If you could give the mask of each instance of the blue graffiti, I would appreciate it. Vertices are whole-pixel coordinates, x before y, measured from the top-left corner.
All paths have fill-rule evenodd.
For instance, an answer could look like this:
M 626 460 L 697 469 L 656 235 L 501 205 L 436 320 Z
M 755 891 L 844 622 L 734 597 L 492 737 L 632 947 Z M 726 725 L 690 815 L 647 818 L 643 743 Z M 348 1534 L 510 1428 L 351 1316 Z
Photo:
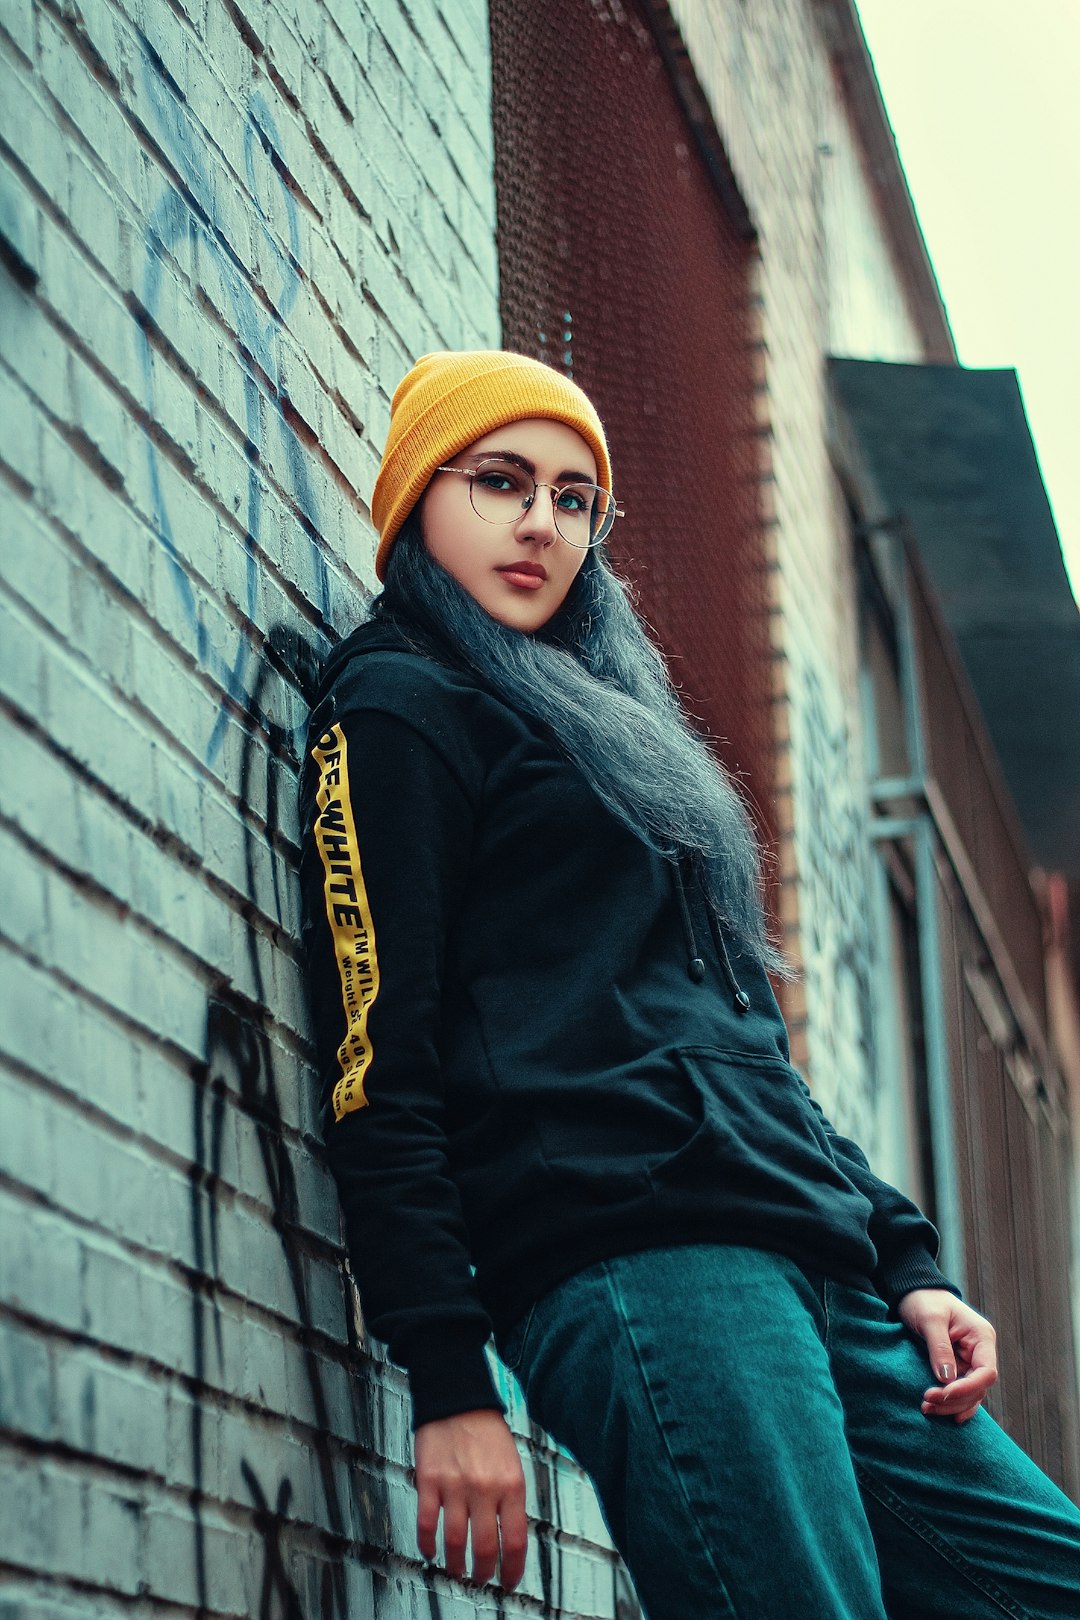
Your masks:
M 251 204 L 275 270 L 276 287 L 263 287 L 271 305 L 268 315 L 259 303 L 230 241 L 184 98 L 151 46 L 144 44 L 143 79 L 164 145 L 182 181 L 164 193 L 147 223 L 140 345 L 147 407 L 153 418 L 155 407 L 151 333 L 160 304 L 165 255 L 190 234 L 214 262 L 233 319 L 237 363 L 243 383 L 247 485 L 243 542 L 245 551 L 244 612 L 253 623 L 256 617 L 262 502 L 260 467 L 264 445 L 264 414 L 278 425 L 295 503 L 310 547 L 317 608 L 328 623 L 330 606 L 329 578 L 319 536 L 317 505 L 303 449 L 288 416 L 288 395 L 282 379 L 278 335 L 298 293 L 300 270 L 300 230 L 295 200 L 283 178 L 286 167 L 280 136 L 271 111 L 257 91 L 250 98 L 244 132 L 244 164 Z M 205 763 L 212 764 L 221 749 L 231 704 L 249 708 L 256 650 L 242 630 L 231 650 L 212 644 L 168 510 L 156 445 L 148 434 L 146 442 L 157 535 L 168 559 L 175 589 L 195 641 L 197 658 L 222 686 L 224 695 L 205 749 Z M 257 157 L 261 151 L 276 179 L 285 213 L 289 246 L 283 249 L 271 227 L 269 212 L 260 191 Z
M 155 415 L 153 348 L 167 255 L 188 237 L 217 269 L 235 335 L 237 368 L 242 379 L 247 470 L 242 611 L 255 623 L 259 580 L 264 420 L 278 423 L 292 498 L 311 549 L 314 596 L 324 624 L 329 623 L 329 579 L 319 537 L 317 505 L 302 447 L 288 417 L 289 404 L 279 357 L 279 333 L 299 289 L 300 232 L 295 203 L 281 177 L 285 168 L 278 131 L 260 95 L 250 98 L 244 130 L 244 165 L 253 211 L 270 252 L 269 316 L 260 305 L 228 240 L 183 94 L 144 41 L 143 77 L 161 137 L 180 180 L 167 188 L 148 220 L 140 328 L 145 399 L 152 419 Z M 197 1389 L 208 1376 L 212 1349 L 222 1356 L 219 1300 L 218 1201 L 228 1092 L 239 1092 L 240 1107 L 260 1125 L 258 1142 L 290 1281 L 307 1391 L 314 1414 L 312 1451 L 323 1496 L 327 1537 L 336 1554 L 356 1532 L 368 1546 L 387 1543 L 389 1515 L 380 1491 L 373 1486 L 356 1510 L 341 1489 L 307 1278 L 307 1256 L 298 1240 L 298 1196 L 266 1025 L 222 991 L 207 1002 L 204 1061 L 196 1066 L 192 1091 L 194 1157 L 190 1174 L 190 1205 L 195 1262 L 191 1300 Z M 254 739 L 259 730 L 268 742 L 263 787 L 268 825 L 277 827 L 277 776 L 267 761 L 296 753 L 295 738 L 267 711 L 273 666 L 289 669 L 305 696 L 314 686 L 317 658 L 297 628 L 278 623 L 267 628 L 265 650 L 240 628 L 234 647 L 214 644 L 169 512 L 158 449 L 148 433 L 149 476 L 157 533 L 200 663 L 218 680 L 223 692 L 204 752 L 209 766 L 221 751 L 231 707 L 240 707 L 251 723 L 244 727 L 238 788 L 241 802 L 250 803 L 261 756 Z M 245 1456 L 240 1460 L 263 1553 L 259 1620 L 303 1620 L 305 1609 L 284 1545 L 293 1486 L 286 1476 L 270 1490 Z M 204 1515 L 206 1441 L 202 1400 L 196 1397 L 191 1408 L 195 1572 L 199 1613 L 208 1613 L 210 1582 Z M 347 1609 L 344 1566 L 337 1555 L 323 1558 L 319 1593 L 307 1604 L 328 1620 L 341 1620 Z M 260 151 L 279 180 L 287 224 L 287 249 L 277 243 L 258 185 Z M 377 1390 L 370 1381 L 356 1385 L 356 1427 L 363 1436 L 373 1434 L 379 1415 Z M 267 1002 L 260 954 L 249 926 L 248 958 L 259 1007 Z M 255 895 L 254 829 L 245 822 L 243 838 L 248 895 Z M 272 867 L 276 916 L 283 917 L 276 862 Z

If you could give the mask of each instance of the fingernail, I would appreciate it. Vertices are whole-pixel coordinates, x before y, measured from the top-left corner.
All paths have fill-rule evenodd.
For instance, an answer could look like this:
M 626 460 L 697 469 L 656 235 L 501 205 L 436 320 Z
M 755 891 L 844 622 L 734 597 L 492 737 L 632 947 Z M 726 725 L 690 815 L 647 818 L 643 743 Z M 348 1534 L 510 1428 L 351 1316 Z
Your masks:
M 950 1364 L 946 1363 L 942 1363 L 938 1369 L 939 1377 L 943 1382 L 947 1382 L 951 1380 L 953 1376 L 952 1368 Z

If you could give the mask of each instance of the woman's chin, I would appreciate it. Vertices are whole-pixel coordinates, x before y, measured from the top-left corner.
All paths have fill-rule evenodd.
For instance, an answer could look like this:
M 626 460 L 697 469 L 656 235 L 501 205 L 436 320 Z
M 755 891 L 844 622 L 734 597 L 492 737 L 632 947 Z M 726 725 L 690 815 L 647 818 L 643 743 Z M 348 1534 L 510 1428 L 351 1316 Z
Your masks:
M 479 603 L 491 617 L 508 628 L 527 633 L 534 633 L 548 623 L 557 609 L 549 603 L 541 603 L 524 599 L 518 600 L 486 600 Z

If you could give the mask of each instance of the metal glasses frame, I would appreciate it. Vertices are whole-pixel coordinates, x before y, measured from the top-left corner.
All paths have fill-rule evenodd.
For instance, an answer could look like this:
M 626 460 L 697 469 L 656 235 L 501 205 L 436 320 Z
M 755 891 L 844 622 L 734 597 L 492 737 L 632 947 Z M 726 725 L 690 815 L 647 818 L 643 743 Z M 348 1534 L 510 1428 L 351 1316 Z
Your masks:
M 603 489 L 603 486 L 576 481 L 563 486 L 538 481 L 523 469 L 514 468 L 532 481 L 533 493 L 522 507 L 522 514 L 530 510 L 538 489 L 547 488 L 552 491 L 553 516 L 556 529 L 562 539 L 576 549 L 589 549 L 604 542 L 613 528 L 615 519 L 626 515 L 611 492 Z M 564 491 L 588 487 L 608 496 L 611 504 L 602 526 L 594 537 L 583 546 L 567 537 L 559 526 L 557 500 Z M 492 457 L 480 462 L 474 469 L 440 465 L 434 471 L 458 473 L 469 478 L 469 499 L 476 515 L 493 526 L 508 526 L 520 521 L 520 517 L 503 520 L 493 519 L 478 511 L 473 496 L 475 478 L 489 465 L 507 465 L 499 457 Z

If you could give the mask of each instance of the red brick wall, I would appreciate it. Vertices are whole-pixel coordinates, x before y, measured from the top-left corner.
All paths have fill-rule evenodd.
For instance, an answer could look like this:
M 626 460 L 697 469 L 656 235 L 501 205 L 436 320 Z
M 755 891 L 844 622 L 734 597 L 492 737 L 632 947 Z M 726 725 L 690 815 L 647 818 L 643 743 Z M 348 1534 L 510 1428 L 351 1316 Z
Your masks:
M 641 608 L 667 654 L 690 711 L 718 739 L 721 757 L 743 779 L 767 835 L 771 835 L 772 746 L 769 709 L 768 602 L 758 516 L 750 271 L 755 248 L 724 211 L 640 4 L 583 5 L 567 0 L 536 6 L 521 0 L 491 0 L 499 264 L 504 346 L 529 352 L 572 374 L 596 401 L 611 439 L 615 489 L 628 515 L 617 525 L 611 548 L 616 566 L 638 586 Z

